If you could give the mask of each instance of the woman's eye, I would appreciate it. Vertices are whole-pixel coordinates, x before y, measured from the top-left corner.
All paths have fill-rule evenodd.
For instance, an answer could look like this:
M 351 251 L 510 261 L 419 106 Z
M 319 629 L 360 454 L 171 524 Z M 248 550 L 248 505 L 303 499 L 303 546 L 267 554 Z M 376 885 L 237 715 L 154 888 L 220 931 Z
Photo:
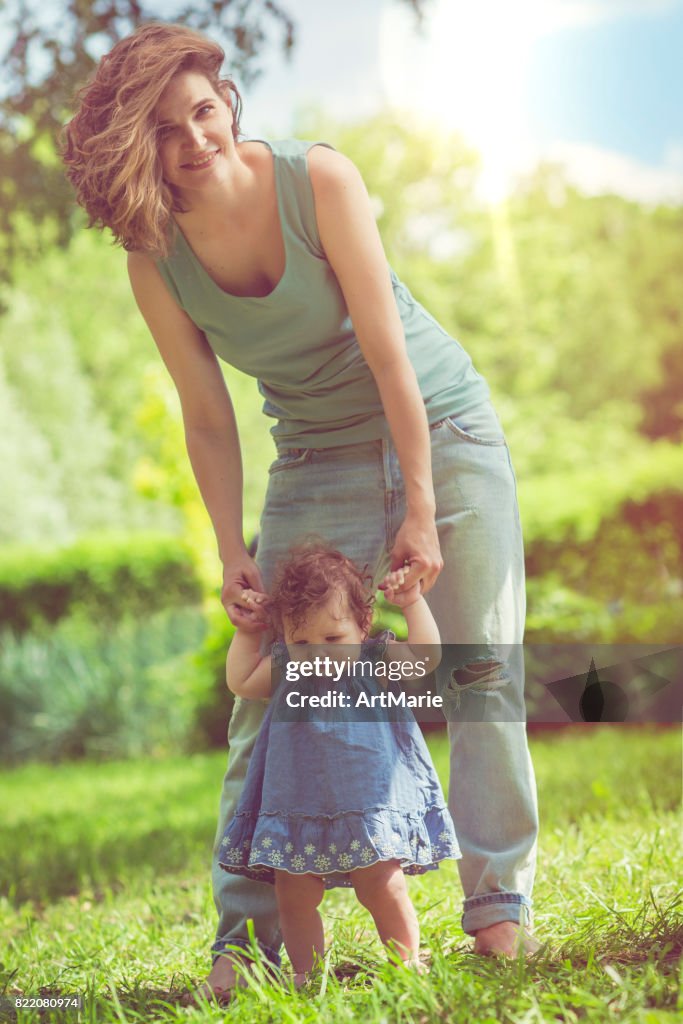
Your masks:
M 211 105 L 206 105 L 200 108 L 199 108 L 198 112 L 201 116 L 202 115 L 207 112 L 211 112 L 213 110 L 213 106 Z
M 326 642 L 331 643 L 335 643 L 339 641 L 341 637 L 334 635 L 336 636 L 330 636 L 326 637 Z
M 173 126 L 169 125 L 162 125 L 157 128 L 157 135 L 160 137 L 164 137 L 169 134 Z

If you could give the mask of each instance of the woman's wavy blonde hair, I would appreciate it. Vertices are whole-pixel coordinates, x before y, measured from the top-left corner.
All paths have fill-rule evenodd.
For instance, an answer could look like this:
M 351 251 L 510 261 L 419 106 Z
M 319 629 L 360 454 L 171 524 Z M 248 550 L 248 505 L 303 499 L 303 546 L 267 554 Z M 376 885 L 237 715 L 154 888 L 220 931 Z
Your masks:
M 61 155 L 79 202 L 89 214 L 89 227 L 110 227 L 117 243 L 127 250 L 142 251 L 163 259 L 169 254 L 172 212 L 182 210 L 174 190 L 163 180 L 157 131 L 156 107 L 165 89 L 178 72 L 190 70 L 204 74 L 217 94 L 223 97 L 233 110 L 233 137 L 238 139 L 241 98 L 232 80 L 218 77 L 225 55 L 220 46 L 199 33 L 179 25 L 150 22 L 117 43 L 99 63 L 92 79 L 77 93 L 77 113 L 61 132 Z

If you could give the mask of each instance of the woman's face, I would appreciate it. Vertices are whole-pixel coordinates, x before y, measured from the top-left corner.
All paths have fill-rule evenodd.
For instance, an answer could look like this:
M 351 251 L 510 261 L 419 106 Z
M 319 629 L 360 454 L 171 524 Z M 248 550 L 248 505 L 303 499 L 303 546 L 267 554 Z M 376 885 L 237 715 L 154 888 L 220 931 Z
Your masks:
M 164 180 L 178 189 L 182 195 L 218 182 L 222 179 L 226 169 L 225 160 L 234 152 L 234 141 L 232 133 L 233 114 L 230 106 L 214 89 L 209 81 L 202 73 L 185 70 L 174 77 L 162 95 L 157 108 L 157 136 Z

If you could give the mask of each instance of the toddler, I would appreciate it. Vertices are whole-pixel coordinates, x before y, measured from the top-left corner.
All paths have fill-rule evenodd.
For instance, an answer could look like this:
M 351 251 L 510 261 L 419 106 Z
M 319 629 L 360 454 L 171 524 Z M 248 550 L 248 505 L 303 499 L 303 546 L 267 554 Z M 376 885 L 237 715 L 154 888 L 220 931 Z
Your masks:
M 408 642 L 399 644 L 388 630 L 369 640 L 373 599 L 362 573 L 347 557 L 323 544 L 309 543 L 293 550 L 278 570 L 267 606 L 278 636 L 268 657 L 261 654 L 262 634 L 238 628 L 229 648 L 226 670 L 229 688 L 242 699 L 271 699 L 251 757 L 243 793 L 221 843 L 220 865 L 227 871 L 274 884 L 283 938 L 294 972 L 296 986 L 302 984 L 324 952 L 323 927 L 318 909 L 326 887 L 352 886 L 360 903 L 370 911 L 382 942 L 407 964 L 418 968 L 419 926 L 404 877 L 436 868 L 440 860 L 460 857 L 452 821 L 423 736 L 411 712 L 404 710 L 398 715 L 376 714 L 313 710 L 306 698 L 321 694 L 321 680 L 295 672 L 296 682 L 287 682 L 286 664 L 317 657 L 366 662 L 364 674 L 346 673 L 337 680 L 324 679 L 325 688 L 342 706 L 354 708 L 361 692 L 369 697 L 360 704 L 373 706 L 369 698 L 385 689 L 385 680 L 366 668 L 382 659 L 401 662 L 403 674 L 421 658 L 417 645 L 428 645 L 432 657 L 440 651 L 438 630 L 418 585 L 399 595 L 393 590 L 403 582 L 403 568 L 389 574 L 382 583 L 388 600 L 402 606 L 408 628 Z M 264 596 L 245 590 L 246 601 L 264 602 Z

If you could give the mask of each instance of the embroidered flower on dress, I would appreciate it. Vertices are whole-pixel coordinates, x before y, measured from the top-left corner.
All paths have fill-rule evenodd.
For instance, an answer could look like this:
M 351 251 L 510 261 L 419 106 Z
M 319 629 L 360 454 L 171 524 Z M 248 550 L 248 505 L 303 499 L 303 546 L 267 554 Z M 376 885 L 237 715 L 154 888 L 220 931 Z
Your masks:
M 315 859 L 314 863 L 317 868 L 322 871 L 326 870 L 330 867 L 331 863 L 331 859 L 323 854 L 319 854 Z
M 294 848 L 293 844 L 291 842 L 287 842 L 284 848 L 286 853 L 292 853 Z
M 449 831 L 444 830 L 439 834 L 438 838 L 441 842 L 450 844 L 451 835 Z
M 315 853 L 315 846 L 311 843 L 307 843 L 304 848 L 304 852 L 309 856 Z
M 347 853 L 343 853 L 339 855 L 338 860 L 339 864 L 342 869 L 348 869 L 352 866 L 353 862 L 353 858 Z
M 232 864 L 236 864 L 240 862 L 242 857 L 241 852 L 238 848 L 233 848 L 228 851 L 225 855 L 226 862 Z
M 331 843 L 328 848 L 329 852 L 333 854 L 337 853 L 337 846 L 335 843 Z
M 251 849 L 251 857 L 256 858 L 260 857 L 260 848 L 257 846 L 253 846 Z
M 228 846 L 230 841 L 226 836 L 222 840 L 220 845 L 223 847 Z
M 293 857 L 291 861 L 292 867 L 296 870 L 302 869 L 305 865 L 305 859 L 302 855 L 298 854 Z
M 273 865 L 277 866 L 281 865 L 284 859 L 282 853 L 276 850 L 270 854 L 270 858 Z
M 373 855 L 373 851 L 369 848 L 365 847 L 361 852 L 360 856 L 362 861 L 367 862 L 372 859 Z
M 350 849 L 355 851 L 359 849 L 361 844 L 360 843 L 357 839 L 355 839 L 351 842 L 350 847 Z
M 246 839 L 243 844 L 244 849 L 249 849 L 251 845 L 251 841 L 250 839 Z
M 271 847 L 273 842 L 272 838 L 269 837 L 265 837 L 262 841 L 262 843 L 263 847 L 267 849 Z

